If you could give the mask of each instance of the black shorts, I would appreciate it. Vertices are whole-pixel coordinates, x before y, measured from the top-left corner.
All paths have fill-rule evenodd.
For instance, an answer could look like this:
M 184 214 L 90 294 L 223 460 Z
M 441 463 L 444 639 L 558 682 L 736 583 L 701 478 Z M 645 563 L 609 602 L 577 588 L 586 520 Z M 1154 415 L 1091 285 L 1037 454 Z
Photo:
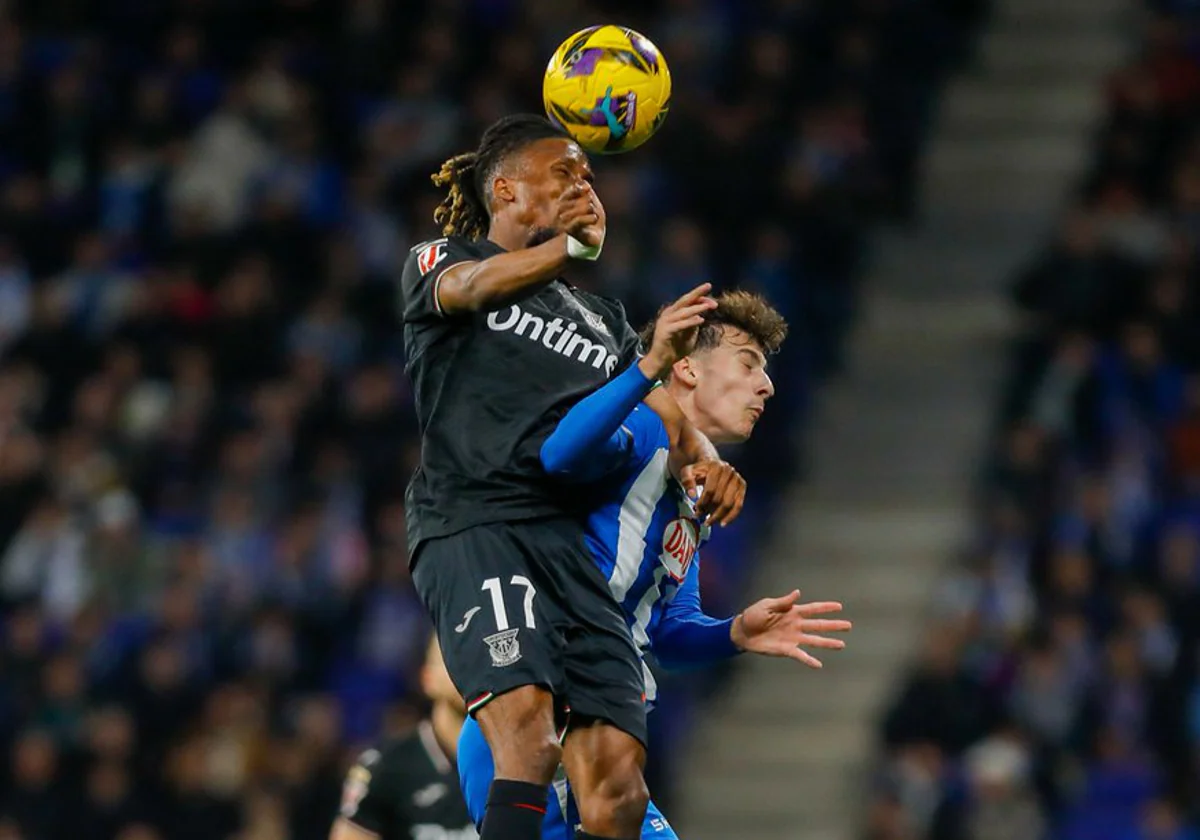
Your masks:
M 646 744 L 643 670 L 622 613 L 584 544 L 580 526 L 574 520 L 557 518 L 480 525 L 446 537 L 430 539 L 421 546 L 412 575 L 416 590 L 432 617 L 448 670 L 472 714 L 501 693 L 526 685 L 544 686 L 574 715 L 607 721 Z

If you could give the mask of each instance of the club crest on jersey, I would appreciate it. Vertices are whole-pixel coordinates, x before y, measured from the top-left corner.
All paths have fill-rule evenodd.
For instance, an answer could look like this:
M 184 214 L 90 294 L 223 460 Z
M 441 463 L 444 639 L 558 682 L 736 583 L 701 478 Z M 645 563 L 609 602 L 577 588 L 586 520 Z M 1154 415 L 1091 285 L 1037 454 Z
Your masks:
M 664 531 L 663 542 L 663 549 L 660 555 L 660 561 L 675 582 L 680 583 L 684 580 L 697 550 L 699 539 L 698 528 L 691 519 L 678 518 L 669 523 Z
M 443 240 L 428 245 L 418 253 L 417 262 L 418 269 L 422 275 L 427 274 L 435 268 L 447 255 L 446 244 Z
M 577 310 L 589 326 L 598 333 L 611 337 L 612 333 L 599 315 L 586 308 L 570 290 L 561 286 L 554 286 L 560 295 Z
M 514 628 L 499 632 L 484 638 L 484 642 L 488 645 L 493 667 L 503 667 L 513 664 L 521 658 L 519 643 L 517 636 L 519 628 Z

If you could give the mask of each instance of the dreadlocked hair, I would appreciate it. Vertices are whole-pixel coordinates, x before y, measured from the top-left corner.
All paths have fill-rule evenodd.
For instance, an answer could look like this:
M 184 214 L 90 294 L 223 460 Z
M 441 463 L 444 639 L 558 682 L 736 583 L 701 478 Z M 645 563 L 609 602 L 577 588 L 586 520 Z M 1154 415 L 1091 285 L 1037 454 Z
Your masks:
M 486 234 L 487 214 L 474 184 L 478 155 L 474 151 L 452 157 L 444 162 L 439 171 L 430 177 L 436 187 L 448 187 L 448 194 L 434 211 L 434 219 L 446 236 L 457 235 L 472 239 L 482 238 Z
M 549 138 L 566 138 L 565 134 L 545 118 L 528 113 L 503 117 L 486 129 L 476 151 L 450 157 L 431 178 L 434 186 L 448 188 L 446 196 L 434 212 L 434 219 L 446 236 L 456 235 L 471 239 L 480 239 L 486 236 L 490 220 L 488 208 L 489 186 L 500 164 L 513 153 L 536 141 Z
M 787 320 L 762 295 L 742 290 L 725 291 L 716 296 L 717 307 L 706 313 L 704 322 L 699 329 L 694 352 L 703 352 L 717 347 L 721 342 L 726 327 L 736 328 L 744 333 L 768 355 L 778 352 L 788 333 Z M 654 331 L 654 321 L 642 328 L 641 336 L 644 346 L 650 346 Z

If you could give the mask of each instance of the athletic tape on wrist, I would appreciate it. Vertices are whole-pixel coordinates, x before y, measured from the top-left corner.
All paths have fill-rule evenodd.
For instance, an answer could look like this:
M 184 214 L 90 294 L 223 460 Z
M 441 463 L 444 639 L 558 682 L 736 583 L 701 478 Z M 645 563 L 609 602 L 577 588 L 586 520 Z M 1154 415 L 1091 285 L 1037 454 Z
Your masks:
M 602 249 L 603 243 L 595 246 L 590 246 L 568 235 L 567 244 L 567 253 L 570 258 L 591 261 L 597 260 L 600 255 Z

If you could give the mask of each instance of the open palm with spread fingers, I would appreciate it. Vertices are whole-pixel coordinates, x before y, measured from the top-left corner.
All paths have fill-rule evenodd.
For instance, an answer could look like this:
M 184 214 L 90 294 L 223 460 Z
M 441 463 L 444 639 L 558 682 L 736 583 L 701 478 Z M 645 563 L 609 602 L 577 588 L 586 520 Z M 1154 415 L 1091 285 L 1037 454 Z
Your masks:
M 822 668 L 822 662 L 803 648 L 837 650 L 845 647 L 845 641 L 818 634 L 848 632 L 852 627 L 851 621 L 817 617 L 840 612 L 844 606 L 839 602 L 821 602 L 799 603 L 800 591 L 796 590 L 782 597 L 763 599 L 746 608 L 734 621 L 731 632 L 731 638 L 735 645 L 742 650 L 763 655 L 793 658 L 812 668 Z

